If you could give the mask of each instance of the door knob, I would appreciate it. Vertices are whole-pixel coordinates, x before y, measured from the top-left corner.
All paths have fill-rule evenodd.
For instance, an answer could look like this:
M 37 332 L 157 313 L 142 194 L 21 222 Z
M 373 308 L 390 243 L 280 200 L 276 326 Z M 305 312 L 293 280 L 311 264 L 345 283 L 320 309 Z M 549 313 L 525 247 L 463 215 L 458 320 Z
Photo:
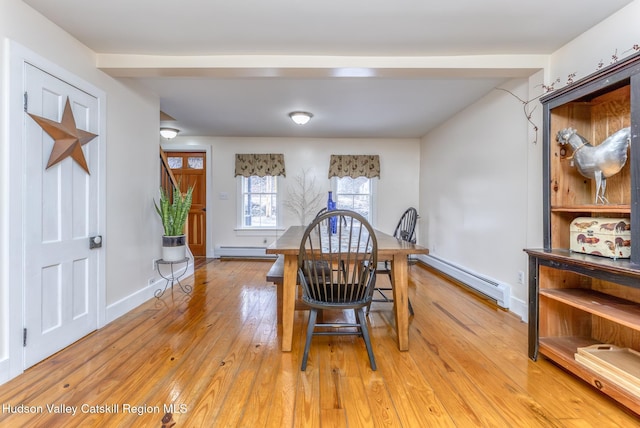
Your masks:
M 101 248 L 102 246 L 102 237 L 101 235 L 97 235 L 89 238 L 90 249 Z

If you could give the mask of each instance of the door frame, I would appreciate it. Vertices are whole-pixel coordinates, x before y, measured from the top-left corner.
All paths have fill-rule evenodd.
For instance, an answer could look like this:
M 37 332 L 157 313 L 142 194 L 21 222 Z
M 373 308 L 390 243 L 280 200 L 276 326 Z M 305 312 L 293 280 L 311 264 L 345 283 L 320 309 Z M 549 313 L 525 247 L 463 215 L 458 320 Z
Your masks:
M 206 205 L 206 213 L 205 217 L 206 225 L 206 249 L 205 254 L 208 259 L 214 257 L 213 237 L 213 231 L 211 225 L 213 225 L 213 208 L 212 210 L 213 195 L 212 186 L 213 182 L 212 178 L 213 174 L 212 163 L 212 148 L 210 145 L 192 144 L 168 143 L 161 143 L 161 147 L 166 153 L 177 152 L 205 152 L 206 158 L 206 165 L 207 173 L 205 178 L 206 188 Z
M 3 319 L 9 321 L 3 325 L 0 335 L 4 340 L 0 341 L 0 354 L 9 357 L 0 361 L 0 383 L 21 374 L 24 370 L 23 330 L 24 324 L 25 280 L 23 275 L 25 267 L 24 229 L 26 225 L 23 208 L 24 174 L 25 149 L 24 144 L 24 122 L 25 118 L 23 94 L 25 83 L 25 63 L 30 64 L 75 87 L 95 97 L 98 101 L 99 135 L 102 140 L 99 149 L 100 164 L 97 171 L 91 171 L 98 176 L 98 229 L 102 235 L 106 235 L 106 143 L 107 139 L 106 126 L 106 93 L 92 84 L 14 41 L 9 41 L 5 45 L 9 53 L 9 79 L 8 96 L 5 102 L 5 116 L 8 130 L 3 137 L 5 141 L 5 171 L 9 171 L 4 178 L 5 185 L 1 196 L 4 206 L 8 206 L 8 224 L 1 225 L 9 239 L 2 244 L 7 248 L 0 247 L 0 255 L 4 249 L 6 265 L 3 280 L 4 288 L 0 290 L 1 295 L 8 298 L 2 310 L 6 312 Z M 105 247 L 98 253 L 97 328 L 104 326 L 106 317 L 106 284 Z

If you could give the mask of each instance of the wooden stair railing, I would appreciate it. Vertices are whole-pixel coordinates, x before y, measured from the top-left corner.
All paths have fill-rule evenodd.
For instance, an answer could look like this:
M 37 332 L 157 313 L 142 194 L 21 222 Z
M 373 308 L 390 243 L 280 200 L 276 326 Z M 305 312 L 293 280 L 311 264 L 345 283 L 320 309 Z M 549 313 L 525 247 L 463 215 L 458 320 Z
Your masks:
M 160 172 L 160 185 L 163 190 L 172 198 L 173 190 L 174 186 L 178 185 L 175 177 L 169 166 L 168 161 L 166 154 L 162 148 L 160 148 L 161 171 Z

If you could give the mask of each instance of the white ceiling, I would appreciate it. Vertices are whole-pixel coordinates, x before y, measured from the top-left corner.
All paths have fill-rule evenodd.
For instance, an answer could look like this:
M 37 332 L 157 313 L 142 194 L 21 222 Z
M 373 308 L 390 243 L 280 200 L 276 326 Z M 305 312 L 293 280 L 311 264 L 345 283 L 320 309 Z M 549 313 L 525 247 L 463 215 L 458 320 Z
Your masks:
M 326 0 L 316 3 L 293 0 L 115 0 L 103 1 L 71 0 L 23 0 L 98 54 L 98 66 L 114 76 L 137 80 L 160 96 L 161 109 L 175 118 L 182 135 L 306 137 L 419 137 L 507 79 L 531 74 L 540 55 L 548 55 L 633 0 L 547 0 L 525 1 L 503 0 Z M 293 110 L 311 111 L 315 117 L 303 128 L 292 123 L 286 115 Z

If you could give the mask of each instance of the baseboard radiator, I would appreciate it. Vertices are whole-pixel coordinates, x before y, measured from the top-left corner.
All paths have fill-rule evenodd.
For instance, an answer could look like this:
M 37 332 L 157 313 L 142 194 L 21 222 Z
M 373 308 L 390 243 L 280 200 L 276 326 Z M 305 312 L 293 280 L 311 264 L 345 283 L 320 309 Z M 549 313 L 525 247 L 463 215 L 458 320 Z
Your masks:
M 276 254 L 265 254 L 266 247 L 250 247 L 228 246 L 220 246 L 215 248 L 215 256 L 219 258 L 263 258 L 267 259 L 276 258 Z
M 445 260 L 429 255 L 418 257 L 421 261 L 448 276 L 460 282 L 483 295 L 495 300 L 498 306 L 507 309 L 509 308 L 511 285 L 484 276 L 461 267 Z

